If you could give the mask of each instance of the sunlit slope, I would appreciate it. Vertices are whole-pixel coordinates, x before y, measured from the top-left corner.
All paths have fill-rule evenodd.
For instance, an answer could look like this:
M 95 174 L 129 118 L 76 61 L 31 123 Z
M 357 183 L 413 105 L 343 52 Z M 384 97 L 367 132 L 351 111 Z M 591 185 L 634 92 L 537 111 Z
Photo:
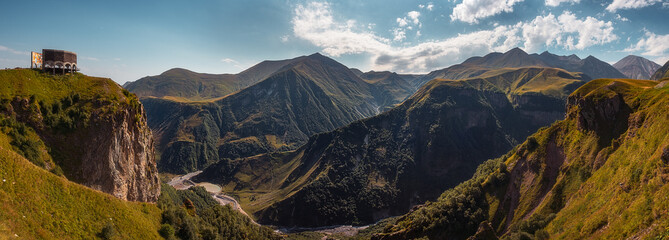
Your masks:
M 22 156 L 10 150 L 8 137 L 0 132 L 0 199 L 0 236 L 14 237 L 14 233 L 22 239 L 95 239 L 105 226 L 112 226 L 117 236 L 121 239 L 160 239 L 158 232 L 160 217 L 160 211 L 154 204 L 130 202 L 123 201 L 112 196 L 68 181 L 34 165 Z
M 669 193 L 669 131 L 665 128 L 669 123 L 669 88 L 654 81 L 611 79 L 593 80 L 569 96 L 566 119 L 540 130 L 504 156 L 484 163 L 472 179 L 442 194 L 440 198 L 402 217 L 373 239 L 410 239 L 424 237 L 431 239 L 463 239 L 473 235 L 533 239 L 625 239 L 629 238 L 652 239 L 669 236 L 669 205 L 664 200 Z

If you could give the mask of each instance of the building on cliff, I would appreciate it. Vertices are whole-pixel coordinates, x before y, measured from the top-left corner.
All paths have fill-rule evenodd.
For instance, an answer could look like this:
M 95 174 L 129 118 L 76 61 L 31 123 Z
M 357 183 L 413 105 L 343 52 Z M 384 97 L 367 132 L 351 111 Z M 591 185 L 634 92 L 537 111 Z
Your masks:
M 77 62 L 77 54 L 73 52 L 61 50 L 47 49 L 43 49 L 41 54 L 35 52 L 31 52 L 31 68 L 34 66 L 39 68 L 40 66 L 44 71 L 49 72 L 54 74 L 58 73 L 62 74 L 76 72 L 78 71 Z

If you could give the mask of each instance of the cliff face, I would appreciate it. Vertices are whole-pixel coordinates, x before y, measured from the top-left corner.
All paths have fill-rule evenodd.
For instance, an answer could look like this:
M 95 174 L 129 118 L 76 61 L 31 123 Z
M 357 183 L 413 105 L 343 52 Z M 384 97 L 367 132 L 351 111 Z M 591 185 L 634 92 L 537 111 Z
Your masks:
M 81 183 L 95 189 L 103 191 L 125 200 L 135 201 L 156 202 L 160 192 L 160 186 L 154 151 L 154 145 L 151 132 L 146 123 L 146 116 L 142 107 L 138 109 L 126 109 L 108 118 L 100 118 L 84 138 L 78 139 L 81 146 L 85 146 L 82 158 L 82 163 L 74 174 L 81 178 Z M 139 119 L 134 118 L 141 115 Z
M 45 74 L 32 70 L 9 70 L 0 72 L 0 82 L 7 86 L 0 95 L 0 119 L 12 134 L 11 144 L 33 163 L 58 175 L 64 175 L 67 179 L 110 194 L 124 200 L 134 201 L 155 202 L 160 192 L 160 186 L 154 151 L 153 137 L 147 123 L 145 110 L 136 96 L 123 89 L 110 79 L 95 78 L 77 74 L 65 76 L 56 76 Z M 33 139 L 26 132 L 36 132 Z

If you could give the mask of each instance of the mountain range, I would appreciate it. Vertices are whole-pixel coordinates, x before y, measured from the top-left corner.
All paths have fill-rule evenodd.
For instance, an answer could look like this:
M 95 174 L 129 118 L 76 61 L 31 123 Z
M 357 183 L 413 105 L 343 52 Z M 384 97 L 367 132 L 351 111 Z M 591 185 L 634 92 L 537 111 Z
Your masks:
M 223 97 L 210 99 L 205 101 L 177 101 L 171 96 L 156 97 L 150 96 L 141 98 L 149 115 L 148 123 L 157 141 L 157 149 L 160 155 L 158 165 L 160 170 L 175 173 L 184 173 L 201 169 L 212 163 L 225 158 L 247 157 L 262 153 L 294 149 L 305 143 L 310 136 L 320 132 L 329 131 L 359 119 L 372 116 L 397 103 L 413 92 L 413 88 L 403 79 L 392 73 L 369 73 L 360 75 L 368 79 L 362 79 L 347 67 L 331 59 L 318 54 L 273 63 L 286 63 L 266 78 L 253 85 Z M 135 85 L 138 86 L 149 80 L 139 80 Z M 266 61 L 252 68 L 258 68 Z
M 350 69 L 333 60 L 318 54 L 277 61 L 264 61 L 238 74 L 223 74 L 219 75 L 199 74 L 181 69 L 172 69 L 158 76 L 144 78 L 125 86 L 138 95 L 149 113 L 149 125 L 157 139 L 158 163 L 161 171 L 183 173 L 200 169 L 223 158 L 247 157 L 262 153 L 295 149 L 305 143 L 310 135 L 321 132 L 329 131 L 358 119 L 369 117 L 390 109 L 403 101 L 425 82 L 435 78 L 460 79 L 475 77 L 490 70 L 501 68 L 554 66 L 582 71 L 591 79 L 590 75 L 597 76 L 622 77 L 621 73 L 609 65 L 591 56 L 583 60 L 574 55 L 566 57 L 554 55 L 547 52 L 540 54 L 528 54 L 517 48 L 504 53 L 492 53 L 482 57 L 473 57 L 460 64 L 424 75 L 405 75 L 388 72 L 362 72 L 356 69 Z M 280 81 L 282 88 L 294 83 L 295 86 L 281 90 L 272 89 Z M 303 67 L 294 74 L 287 73 L 288 69 L 296 69 L 299 64 Z M 289 95 L 296 90 L 304 92 L 298 95 Z M 302 110 L 293 106 L 306 106 Z M 249 85 L 246 89 L 234 90 Z M 295 83 L 303 80 L 308 80 L 303 83 Z M 284 93 L 279 96 L 275 91 Z
M 224 190 L 240 197 L 241 204 L 248 212 L 255 213 L 261 223 L 286 226 L 322 226 L 342 224 L 364 224 L 407 211 L 412 206 L 435 198 L 444 190 L 470 177 L 481 162 L 502 154 L 533 132 L 563 117 L 564 101 L 569 94 L 590 79 L 580 74 L 567 72 L 561 69 L 532 67 L 528 68 L 506 68 L 490 70 L 477 77 L 458 81 L 436 79 L 423 86 L 418 92 L 399 106 L 374 117 L 354 122 L 331 132 L 318 134 L 310 138 L 306 144 L 294 151 L 266 154 L 235 160 L 225 160 L 210 166 L 194 178 L 195 181 L 213 182 L 224 186 Z
M 633 55 L 630 55 L 613 64 L 613 66 L 626 76 L 632 79 L 650 79 L 651 77 L 661 66 L 658 64 L 645 58 Z
M 559 56 L 546 51 L 540 54 L 528 54 L 519 48 L 514 48 L 504 53 L 494 52 L 481 57 L 472 57 L 459 64 L 454 65 L 447 68 L 434 71 L 414 80 L 414 86 L 419 86 L 435 78 L 452 79 L 456 80 L 474 77 L 486 71 L 491 69 L 511 67 L 532 67 L 530 66 L 560 68 L 572 72 L 580 72 L 586 74 L 590 79 L 605 78 L 625 78 L 626 76 L 612 66 L 592 56 L 582 59 L 575 55 L 565 56 Z

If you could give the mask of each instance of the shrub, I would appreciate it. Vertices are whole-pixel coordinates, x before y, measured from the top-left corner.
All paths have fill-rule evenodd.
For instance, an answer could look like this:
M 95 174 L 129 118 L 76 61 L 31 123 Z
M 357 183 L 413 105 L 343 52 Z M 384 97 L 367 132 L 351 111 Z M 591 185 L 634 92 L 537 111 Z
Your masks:
M 170 239 L 174 236 L 175 232 L 174 228 L 170 225 L 166 223 L 163 223 L 158 231 L 161 236 L 166 239 Z
M 111 222 L 107 222 L 103 228 L 102 229 L 99 235 L 101 238 L 106 240 L 111 239 L 117 234 L 115 228 Z

